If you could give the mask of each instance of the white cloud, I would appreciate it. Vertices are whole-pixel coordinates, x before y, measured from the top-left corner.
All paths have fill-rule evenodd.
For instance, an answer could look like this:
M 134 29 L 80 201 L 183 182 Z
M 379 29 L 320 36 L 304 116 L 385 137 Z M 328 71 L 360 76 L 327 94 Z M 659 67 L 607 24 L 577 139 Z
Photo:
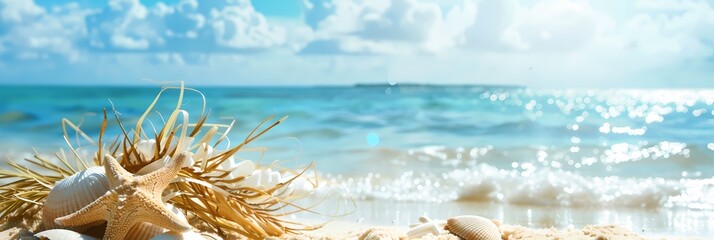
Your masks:
M 307 84 L 382 81 L 438 83 L 503 83 L 550 87 L 573 86 L 670 86 L 674 79 L 683 79 L 683 84 L 714 87 L 714 30 L 714 11 L 711 1 L 693 0 L 640 0 L 623 2 L 618 0 L 313 0 L 306 2 L 304 19 L 266 17 L 251 6 L 249 0 L 183 0 L 169 4 L 161 2 L 148 7 L 137 0 L 112 0 L 104 9 L 86 9 L 77 4 L 43 8 L 30 1 L 0 0 L 0 79 L 73 79 L 134 79 L 146 78 L 204 81 L 217 84 L 229 83 L 239 78 L 254 84 L 276 83 Z M 260 52 L 244 58 L 243 53 Z
M 518 6 L 518 0 L 507 0 L 491 1 L 485 0 L 478 2 L 478 11 L 473 24 L 466 29 L 464 35 L 465 41 L 464 45 L 470 49 L 490 51 L 501 51 L 505 49 L 511 48 L 511 46 L 503 41 L 503 38 L 510 37 L 518 38 L 518 36 L 506 36 L 505 30 L 514 23 L 516 15 L 516 9 Z
M 4 22 L 8 22 L 19 23 L 31 18 L 39 16 L 45 13 L 44 9 L 36 5 L 31 1 L 25 1 L 1 0 L 0 5 L 2 8 L 0 11 L 0 19 Z
M 88 17 L 87 23 L 91 48 L 99 50 L 123 51 L 140 50 L 156 52 L 211 52 L 252 51 L 285 45 L 285 31 L 282 27 L 269 24 L 265 17 L 254 9 L 248 0 L 210 0 L 206 1 L 184 0 L 171 6 L 161 2 L 149 9 L 138 0 L 112 0 L 109 5 L 100 12 Z
M 709 2 L 703 1 L 650 1 L 638 1 L 638 7 L 643 10 L 649 10 L 636 15 L 624 24 L 623 35 L 628 47 L 647 55 L 674 58 L 678 60 L 685 59 L 699 59 L 711 57 L 714 53 L 714 30 L 714 10 Z M 660 11 L 666 9 L 670 11 Z
M 222 8 L 215 8 L 211 10 L 208 20 L 213 29 L 218 44 L 224 46 L 235 48 L 264 48 L 283 45 L 285 42 L 285 31 L 283 28 L 271 26 L 264 17 L 256 12 L 252 7 L 249 1 L 240 1 L 238 6 L 226 6 Z
M 77 46 L 77 41 L 85 35 L 84 24 L 84 16 L 92 12 L 81 8 L 75 4 L 69 4 L 53 8 L 48 10 L 36 5 L 31 1 L 22 1 L 2 0 L 0 4 L 0 42 L 0 56 L 6 60 L 16 59 L 21 60 L 48 59 L 60 58 L 75 61 L 80 57 L 80 52 Z
M 367 53 L 390 54 L 397 54 L 415 52 L 435 52 L 440 51 L 446 47 L 455 45 L 466 27 L 472 23 L 476 13 L 476 6 L 471 1 L 467 1 L 444 14 L 442 7 L 436 3 L 413 0 L 373 0 L 361 1 L 339 0 L 319 0 L 307 3 L 306 23 L 315 31 L 316 41 L 307 46 L 303 52 L 310 53 L 337 54 L 341 53 L 362 54 Z
M 613 22 L 609 17 L 594 10 L 587 1 L 559 0 L 538 1 L 534 6 L 516 5 L 514 18 L 512 24 L 503 30 L 502 41 L 513 48 L 519 50 L 546 52 L 575 51 L 600 38 L 602 34 L 612 27 Z

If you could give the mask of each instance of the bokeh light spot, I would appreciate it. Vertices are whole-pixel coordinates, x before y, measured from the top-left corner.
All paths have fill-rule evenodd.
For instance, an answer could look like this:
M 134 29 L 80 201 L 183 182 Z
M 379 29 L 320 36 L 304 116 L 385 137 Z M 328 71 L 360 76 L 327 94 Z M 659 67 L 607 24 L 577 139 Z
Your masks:
M 366 139 L 368 145 L 373 146 L 373 147 L 378 145 L 380 141 L 380 139 L 379 135 L 373 132 L 367 134 Z

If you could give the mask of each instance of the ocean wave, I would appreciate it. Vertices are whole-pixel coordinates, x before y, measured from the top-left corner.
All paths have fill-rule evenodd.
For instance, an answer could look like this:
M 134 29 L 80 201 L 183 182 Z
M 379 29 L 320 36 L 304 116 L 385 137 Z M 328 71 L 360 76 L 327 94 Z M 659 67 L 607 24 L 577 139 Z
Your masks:
M 585 207 L 625 207 L 640 208 L 681 207 L 693 209 L 714 209 L 714 178 L 700 179 L 629 178 L 619 177 L 588 177 L 561 170 L 542 169 L 531 173 L 526 173 L 513 170 L 503 170 L 487 164 L 479 164 L 476 168 L 453 170 L 439 174 L 424 172 L 409 171 L 395 177 L 391 177 L 371 173 L 364 177 L 354 177 L 332 176 L 331 181 L 344 191 L 348 189 L 351 196 L 364 200 L 375 199 L 383 199 L 414 202 L 436 202 L 459 201 L 492 202 L 544 206 Z

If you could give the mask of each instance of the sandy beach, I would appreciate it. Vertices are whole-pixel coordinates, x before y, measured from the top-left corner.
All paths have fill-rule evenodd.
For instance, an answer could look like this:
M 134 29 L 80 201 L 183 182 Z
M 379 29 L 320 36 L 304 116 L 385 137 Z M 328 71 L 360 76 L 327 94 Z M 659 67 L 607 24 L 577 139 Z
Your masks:
M 570 228 L 566 229 L 547 228 L 545 229 L 536 229 L 515 225 L 501 224 L 499 227 L 502 239 L 509 240 L 530 240 L 553 239 L 592 240 L 610 239 L 625 240 L 625 239 L 646 240 L 687 240 L 704 239 L 702 238 L 695 238 L 664 236 L 642 236 L 620 226 L 608 225 L 599 226 L 589 225 L 581 229 Z M 409 229 L 405 227 L 383 226 L 372 226 L 349 222 L 335 222 L 327 225 L 322 229 L 295 236 L 285 236 L 277 239 L 368 239 L 376 240 L 381 239 L 408 239 L 405 234 Z M 461 238 L 448 233 L 443 233 L 438 235 L 434 235 L 430 234 L 416 239 L 427 240 L 457 240 Z
M 329 240 L 350 239 L 369 240 L 410 239 L 433 240 L 455 240 L 462 239 L 446 230 L 439 233 L 429 233 L 413 238 L 408 238 L 407 233 L 410 229 L 409 225 L 418 225 L 417 219 L 412 224 L 402 223 L 393 219 L 391 224 L 374 224 L 375 220 L 370 218 L 368 212 L 382 212 L 379 218 L 393 218 L 399 215 L 398 211 L 408 209 L 413 213 L 423 210 L 415 206 L 403 206 L 397 211 L 386 212 L 378 206 L 390 206 L 390 203 L 367 203 L 358 201 L 355 205 L 370 209 L 363 209 L 343 218 L 328 220 L 306 217 L 292 216 L 291 220 L 314 226 L 325 224 L 321 228 L 311 231 L 304 231 L 297 234 L 288 234 L 278 237 L 270 237 L 265 239 L 276 240 L 307 240 L 312 239 Z M 627 227 L 611 224 L 587 224 L 580 228 L 571 226 L 563 228 L 551 227 L 539 228 L 527 227 L 516 224 L 503 223 L 496 219 L 491 219 L 498 228 L 501 239 L 506 240 L 536 240 L 547 239 L 600 240 L 625 240 L 629 239 L 640 240 L 703 240 L 707 238 L 697 237 L 671 236 L 665 233 L 647 232 L 637 232 Z M 18 239 L 31 236 L 42 229 L 41 218 L 37 216 L 28 216 L 20 217 L 14 216 L 1 220 L 0 231 L 0 239 Z M 206 239 L 220 238 L 214 234 L 205 234 Z M 326 204 L 321 209 L 333 208 L 337 205 Z M 439 216 L 438 212 L 421 214 L 425 215 Z M 229 237 L 228 239 L 248 239 L 243 237 Z M 448 214 L 452 214 L 450 210 L 436 209 L 440 211 L 444 211 Z M 391 203 L 393 207 L 399 208 L 397 204 Z M 467 208 L 460 210 L 474 212 Z M 487 205 L 480 205 L 479 208 L 485 208 Z M 410 217 L 415 215 L 409 214 Z
M 553 239 L 594 240 L 624 240 L 628 239 L 639 240 L 688 240 L 705 239 L 701 238 L 662 236 L 643 236 L 622 227 L 613 225 L 604 225 L 600 226 L 590 225 L 586 226 L 581 229 L 570 228 L 564 229 L 549 228 L 543 229 L 536 229 L 515 225 L 499 224 L 498 228 L 501 234 L 501 238 L 505 240 L 530 240 Z M 270 237 L 265 239 L 276 240 L 308 240 L 312 239 L 329 240 L 347 239 L 374 240 L 409 239 L 406 234 L 408 227 L 390 226 L 377 226 L 347 221 L 335 221 L 327 224 L 321 229 L 306 232 L 296 235 L 290 234 L 279 237 Z M 16 221 L 6 222 L 1 226 L 0 239 L 8 239 L 12 240 L 32 236 L 31 230 L 40 227 L 36 224 L 38 219 L 34 221 Z M 462 238 L 445 232 L 437 235 L 429 234 L 417 238 L 410 239 L 433 240 L 457 240 Z

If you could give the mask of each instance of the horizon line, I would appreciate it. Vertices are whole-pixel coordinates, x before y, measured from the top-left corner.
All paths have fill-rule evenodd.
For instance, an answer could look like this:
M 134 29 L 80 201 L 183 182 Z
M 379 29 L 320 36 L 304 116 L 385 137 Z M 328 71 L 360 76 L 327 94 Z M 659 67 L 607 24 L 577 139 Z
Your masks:
M 553 87 L 535 87 L 523 85 L 507 84 L 481 84 L 475 83 L 471 84 L 465 83 L 443 83 L 439 84 L 433 83 L 418 83 L 414 82 L 396 83 L 372 83 L 366 82 L 362 83 L 342 84 L 289 84 L 271 85 L 265 84 L 261 85 L 249 84 L 186 84 L 184 81 L 184 87 L 193 88 L 219 88 L 223 87 L 240 88 L 366 88 L 389 87 L 420 87 L 447 88 L 470 87 L 496 88 L 519 89 L 559 90 L 611 90 L 615 89 L 628 90 L 714 90 L 714 87 L 683 87 L 685 86 L 665 87 L 660 86 L 654 87 L 635 87 L 629 86 L 615 87 L 611 86 L 607 87 Z M 112 83 L 110 84 L 101 84 L 93 83 L 89 84 L 69 83 L 22 83 L 18 84 L 12 83 L 0 83 L 0 87 L 18 87 L 22 88 L 41 87 L 82 88 L 110 87 L 123 88 L 147 88 L 173 86 L 180 86 L 180 82 L 172 82 L 175 84 L 164 84 L 158 83 L 136 84 L 137 83 L 121 84 Z

